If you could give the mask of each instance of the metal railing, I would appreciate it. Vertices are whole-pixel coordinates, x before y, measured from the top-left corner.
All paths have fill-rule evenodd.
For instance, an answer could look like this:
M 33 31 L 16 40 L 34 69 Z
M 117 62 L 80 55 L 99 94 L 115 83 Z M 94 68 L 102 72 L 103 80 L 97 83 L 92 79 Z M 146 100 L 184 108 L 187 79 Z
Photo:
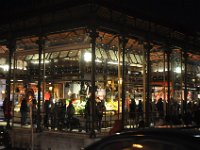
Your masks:
M 148 114 L 148 125 L 147 122 L 147 118 L 144 113 L 132 113 L 129 112 L 125 113 L 123 128 L 128 129 L 143 128 L 147 127 L 150 128 L 161 127 L 159 126 L 168 127 L 180 126 L 183 127 L 195 125 L 199 125 L 195 121 L 192 114 L 190 116 L 186 115 L 186 114 L 182 116 L 180 115 L 171 115 L 173 116 L 163 115 L 159 114 L 159 112 L 152 112 Z M 66 114 L 61 115 L 55 114 L 50 114 L 48 115 L 42 112 L 41 114 L 42 118 L 41 124 L 44 130 L 60 130 L 68 132 L 76 132 L 87 133 L 91 128 L 92 123 L 92 119 L 86 119 L 84 114 L 75 114 L 72 119 L 68 119 Z M 105 111 L 101 120 L 100 120 L 96 117 L 94 118 L 96 118 L 93 123 L 94 124 L 94 128 L 96 132 L 107 133 L 113 128 L 115 123 L 118 118 L 118 114 L 113 111 Z M 19 113 L 15 114 L 12 118 L 13 123 L 16 124 L 21 124 L 21 114 Z M 28 112 L 26 120 L 27 124 L 24 126 L 26 126 L 30 125 L 30 116 Z M 45 117 L 47 117 L 47 124 L 45 124 Z M 121 113 L 119 118 L 122 118 Z

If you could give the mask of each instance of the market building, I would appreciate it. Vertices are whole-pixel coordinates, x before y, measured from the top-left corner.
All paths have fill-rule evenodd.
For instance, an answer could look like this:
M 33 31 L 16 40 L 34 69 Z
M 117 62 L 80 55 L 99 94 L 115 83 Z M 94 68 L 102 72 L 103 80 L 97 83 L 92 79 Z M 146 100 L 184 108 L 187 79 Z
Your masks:
M 0 25 L 0 70 L 1 92 L 0 99 L 2 102 L 6 95 L 13 101 L 13 114 L 18 113 L 22 98 L 30 91 L 37 100 L 38 114 L 41 115 L 43 111 L 43 104 L 46 99 L 55 102 L 64 101 L 68 104 L 69 99 L 73 97 L 77 115 L 83 113 L 87 97 L 90 93 L 93 100 L 97 97 L 106 103 L 107 110 L 118 114 L 118 118 L 125 120 L 126 113 L 129 111 L 129 102 L 134 98 L 137 104 L 142 99 L 146 122 L 149 122 L 149 102 L 155 100 L 162 98 L 164 103 L 165 114 L 171 113 L 170 108 L 165 106 L 171 104 L 175 101 L 181 105 L 180 111 L 184 114 L 184 101 L 199 103 L 200 93 L 200 41 L 197 37 L 158 23 L 138 17 L 121 10 L 111 8 L 100 3 L 88 3 L 78 2 L 75 6 L 71 3 L 60 0 L 55 2 L 50 2 L 47 8 L 45 0 L 40 2 L 37 9 L 32 5 L 28 8 L 24 8 L 23 4 L 11 13 L 7 17 Z M 19 17 L 23 13 L 23 18 Z M 39 126 L 42 121 L 38 121 Z

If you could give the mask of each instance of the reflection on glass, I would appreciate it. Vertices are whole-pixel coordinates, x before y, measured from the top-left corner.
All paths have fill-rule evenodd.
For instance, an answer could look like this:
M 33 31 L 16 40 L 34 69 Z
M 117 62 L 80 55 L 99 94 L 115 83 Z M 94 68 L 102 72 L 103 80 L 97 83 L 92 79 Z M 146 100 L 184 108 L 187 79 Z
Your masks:
M 140 144 L 133 144 L 133 146 L 132 144 L 133 148 L 143 149 L 142 148 L 144 147 Z

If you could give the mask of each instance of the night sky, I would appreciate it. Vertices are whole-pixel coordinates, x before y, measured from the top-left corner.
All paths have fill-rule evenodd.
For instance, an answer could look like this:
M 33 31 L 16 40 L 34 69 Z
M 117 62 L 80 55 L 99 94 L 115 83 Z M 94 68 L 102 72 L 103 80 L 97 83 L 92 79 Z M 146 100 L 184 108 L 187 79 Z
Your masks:
M 96 3 L 99 3 L 106 6 L 111 8 L 120 10 L 137 17 L 152 21 L 162 25 L 170 27 L 175 30 L 179 30 L 179 31 L 188 33 L 197 34 L 197 32 L 200 32 L 200 0 L 65 0 L 65 3 L 74 3 L 74 5 L 82 3 L 87 3 L 92 1 Z M 18 9 L 22 12 L 22 9 L 29 9 L 27 8 L 37 7 L 37 3 L 49 4 L 47 3 L 51 2 L 56 3 L 56 0 L 4 0 L 0 0 L 1 7 L 0 12 L 1 21 L 2 23 L 7 16 L 13 12 L 11 11 Z M 63 0 L 57 0 L 63 2 Z
M 160 24 L 168 26 L 176 30 L 178 30 L 190 33 L 195 33 L 200 31 L 200 0 L 113 0 L 113 2 L 109 4 L 113 7 L 118 7 L 131 14 L 157 23 Z

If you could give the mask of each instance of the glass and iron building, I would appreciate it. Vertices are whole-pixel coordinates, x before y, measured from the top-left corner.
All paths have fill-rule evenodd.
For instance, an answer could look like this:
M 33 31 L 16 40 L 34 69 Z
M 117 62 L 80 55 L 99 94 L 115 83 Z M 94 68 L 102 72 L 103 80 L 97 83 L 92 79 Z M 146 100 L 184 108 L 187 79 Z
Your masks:
M 22 97 L 26 95 L 27 89 L 32 89 L 38 102 L 38 107 L 42 107 L 42 103 L 49 98 L 48 91 L 55 102 L 64 99 L 74 97 L 77 101 L 84 102 L 89 92 L 94 100 L 97 95 L 109 103 L 107 108 L 123 114 L 128 108 L 129 101 L 133 98 L 137 101 L 142 100 L 144 105 L 144 109 L 147 115 L 149 110 L 148 105 L 149 101 L 157 100 L 162 98 L 166 105 L 176 101 L 183 107 L 183 100 L 199 103 L 200 93 L 200 41 L 199 37 L 178 30 L 142 17 L 136 16 L 123 10 L 113 8 L 108 5 L 99 3 L 87 3 L 79 2 L 75 5 L 68 1 L 59 0 L 50 2 L 47 6 L 45 1 L 41 1 L 38 8 L 34 7 L 34 3 L 27 8 L 22 5 L 11 12 L 0 25 L 0 77 L 1 85 L 0 102 L 8 95 L 13 102 L 15 112 L 19 111 L 19 107 Z M 165 113 L 170 112 L 166 106 Z M 5 2 L 4 10 L 8 7 Z

